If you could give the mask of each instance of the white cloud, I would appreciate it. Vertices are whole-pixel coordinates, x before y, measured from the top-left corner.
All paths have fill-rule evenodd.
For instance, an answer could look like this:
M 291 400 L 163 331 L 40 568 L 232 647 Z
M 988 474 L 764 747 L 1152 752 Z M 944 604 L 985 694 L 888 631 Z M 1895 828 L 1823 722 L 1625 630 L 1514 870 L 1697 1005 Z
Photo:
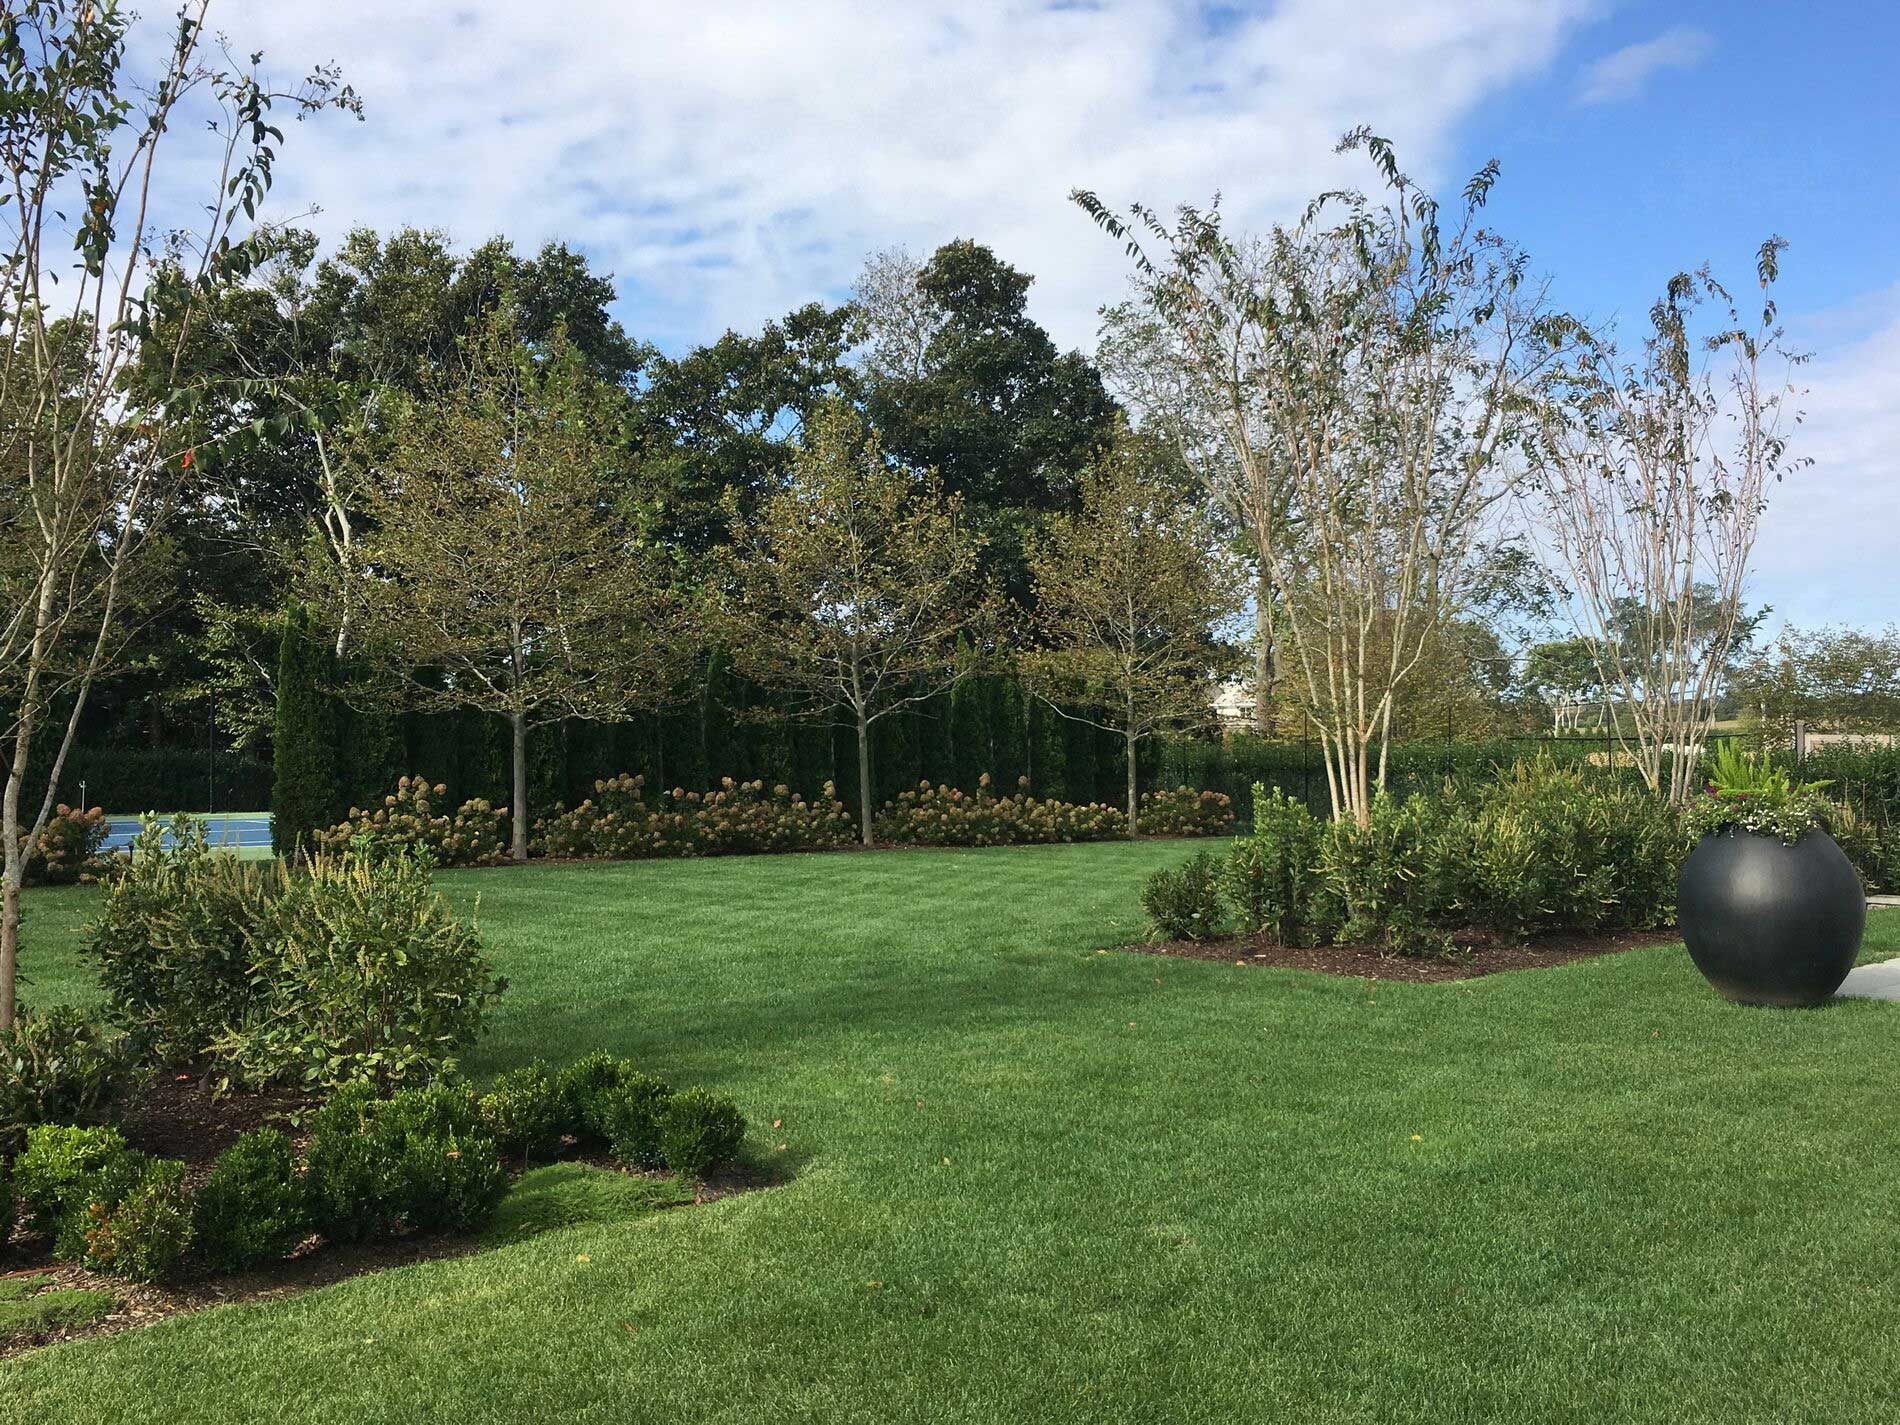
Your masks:
M 291 132 L 273 205 L 284 212 L 319 203 L 326 236 L 354 224 L 442 226 L 466 244 L 503 231 L 524 248 L 560 236 L 617 275 L 630 330 L 673 344 L 752 326 L 803 301 L 842 294 L 865 252 L 900 242 L 922 252 L 953 236 L 974 236 L 1037 277 L 1033 309 L 1065 344 L 1089 344 L 1095 307 L 1121 292 L 1124 258 L 1066 199 L 1072 186 L 1095 187 L 1108 201 L 1204 202 L 1218 187 L 1240 220 L 1282 218 L 1318 187 L 1368 173 L 1330 154 L 1338 134 L 1361 121 L 1392 137 L 1412 170 L 1439 181 L 1457 124 L 1498 88 L 1545 68 L 1596 0 L 1363 0 L 1346 17 L 1332 0 L 1289 0 L 1254 14 L 1175 0 L 973 4 L 966 0 L 729 0 L 725 3 L 546 0 L 530 6 L 491 0 L 229 0 L 215 17 L 241 51 L 262 46 L 278 70 L 336 59 L 367 102 L 368 124 L 329 120 Z
M 1810 626 L 1831 621 L 1876 625 L 1900 619 L 1900 402 L 1900 285 L 1856 302 L 1851 311 L 1810 320 L 1796 330 L 1797 345 L 1805 344 L 1816 356 L 1795 378 L 1807 390 L 1798 405 L 1807 415 L 1790 440 L 1793 455 L 1813 460 L 1773 491 L 1758 547 L 1753 594 L 1776 609 L 1776 621 Z
M 1649 40 L 1628 45 L 1593 62 L 1585 72 L 1578 98 L 1584 104 L 1615 102 L 1635 97 L 1654 75 L 1673 70 L 1688 70 L 1698 66 L 1711 50 L 1713 39 L 1704 31 L 1691 26 L 1674 26 Z

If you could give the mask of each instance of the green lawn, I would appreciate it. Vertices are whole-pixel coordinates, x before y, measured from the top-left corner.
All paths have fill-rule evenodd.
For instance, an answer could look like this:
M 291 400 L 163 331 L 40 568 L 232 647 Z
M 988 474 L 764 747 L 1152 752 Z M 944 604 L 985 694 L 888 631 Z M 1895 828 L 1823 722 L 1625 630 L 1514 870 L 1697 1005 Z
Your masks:
M 1136 934 L 1139 875 L 1188 852 L 1165 844 L 744 859 L 471 872 L 444 879 L 480 916 L 511 985 L 471 1071 L 605 1047 L 736 1096 L 753 1121 L 755 1147 L 796 1165 L 790 1186 L 630 1220 L 561 1203 L 588 1175 L 541 1181 L 537 1221 L 575 1221 L 476 1256 L 402 1269 L 272 1305 L 225 1308 L 163 1326 L 39 1352 L 0 1369 L 0 1418 L 25 1421 L 1102 1422 L 1841 1422 L 1900 1418 L 1900 1131 L 1890 1083 L 1897 1007 L 1856 1001 L 1805 1013 L 1738 1009 L 1708 992 L 1678 947 L 1444 986 L 1377 986 L 1305 974 L 1092 953 Z M 36 894 L 28 956 L 40 999 L 84 990 L 69 948 L 86 893 Z M 1900 952 L 1900 911 L 1875 911 L 1870 943 Z

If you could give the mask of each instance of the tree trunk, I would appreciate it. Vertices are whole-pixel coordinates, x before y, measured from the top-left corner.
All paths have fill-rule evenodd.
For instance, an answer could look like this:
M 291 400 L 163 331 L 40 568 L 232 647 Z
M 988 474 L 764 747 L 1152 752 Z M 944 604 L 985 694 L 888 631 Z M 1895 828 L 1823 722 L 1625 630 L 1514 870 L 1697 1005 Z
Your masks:
M 858 713 L 856 726 L 860 804 L 861 832 L 862 843 L 867 847 L 873 845 L 872 820 L 872 792 L 870 762 L 868 723 L 861 709 Z
M 15 1023 L 17 1006 L 16 991 L 24 861 L 24 856 L 18 844 L 17 836 L 9 835 L 4 876 L 3 904 L 0 908 L 0 1031 L 11 1031 Z M 14 789 L 9 786 L 9 797 L 14 796 Z M 9 818 L 10 826 L 18 818 Z
M 1272 734 L 1271 696 L 1276 669 L 1271 607 L 1272 590 L 1269 576 L 1263 568 L 1256 578 L 1256 626 L 1257 640 L 1254 688 L 1254 723 L 1256 732 L 1264 738 Z
M 518 862 L 526 862 L 528 858 L 528 799 L 527 728 L 524 714 L 517 708 L 511 715 L 512 737 L 513 804 L 512 811 L 512 857 Z
M 1126 788 L 1128 825 L 1131 838 L 1138 834 L 1137 734 L 1131 728 L 1126 734 Z

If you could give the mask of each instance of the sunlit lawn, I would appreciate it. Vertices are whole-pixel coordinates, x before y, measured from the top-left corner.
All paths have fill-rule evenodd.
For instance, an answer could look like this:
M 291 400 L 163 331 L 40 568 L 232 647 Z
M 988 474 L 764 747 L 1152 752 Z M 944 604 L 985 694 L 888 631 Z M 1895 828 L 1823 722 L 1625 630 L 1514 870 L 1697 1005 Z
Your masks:
M 239 1307 L 29 1356 L 1 1369 L 0 1418 L 27 1421 L 1128 1421 L 1858 1422 L 1900 1418 L 1900 1128 L 1890 1083 L 1900 1006 L 1854 1001 L 1807 1013 L 1738 1009 L 1715 998 L 1675 946 L 1464 983 L 1402 986 L 1094 952 L 1137 935 L 1140 875 L 1189 854 L 1180 843 L 739 859 L 458 873 L 444 883 L 479 915 L 511 984 L 471 1072 L 604 1047 L 737 1097 L 753 1122 L 752 1149 L 796 1168 L 790 1186 L 630 1220 L 583 1203 L 578 1223 L 481 1254 L 362 1278 L 294 1301 Z M 90 892 L 34 895 L 29 999 L 84 998 L 87 980 L 73 950 Z M 1900 954 L 1900 911 L 1875 911 L 1869 946 Z

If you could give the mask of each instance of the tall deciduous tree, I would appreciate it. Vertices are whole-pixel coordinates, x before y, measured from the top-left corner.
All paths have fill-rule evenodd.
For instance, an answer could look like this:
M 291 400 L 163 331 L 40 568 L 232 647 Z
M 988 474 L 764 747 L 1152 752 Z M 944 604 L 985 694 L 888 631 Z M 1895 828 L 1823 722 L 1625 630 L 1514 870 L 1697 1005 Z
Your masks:
M 1469 605 L 1485 581 L 1496 512 L 1511 490 L 1500 457 L 1532 431 L 1530 392 L 1545 379 L 1572 324 L 1547 312 L 1521 252 L 1477 222 L 1498 170 L 1489 164 L 1466 185 L 1463 209 L 1452 221 L 1401 172 L 1387 142 L 1357 130 L 1340 147 L 1365 150 L 1382 172 L 1390 196 L 1382 205 L 1355 193 L 1326 193 L 1310 205 L 1301 223 L 1254 241 L 1229 237 L 1215 212 L 1183 209 L 1172 228 L 1138 207 L 1133 223 L 1114 218 L 1092 194 L 1075 195 L 1107 230 L 1130 241 L 1152 305 L 1192 383 L 1191 410 L 1215 413 L 1265 580 L 1259 607 L 1277 611 L 1278 628 L 1261 630 L 1281 647 L 1292 691 L 1324 748 L 1334 815 L 1364 823 L 1384 782 L 1396 701 L 1440 631 Z M 1142 233 L 1168 248 L 1159 265 L 1141 253 Z
M 1753 627 L 1742 603 L 1748 568 L 1770 487 L 1796 464 L 1786 437 L 1796 419 L 1790 372 L 1803 358 L 1785 348 L 1771 293 L 1784 243 L 1772 238 L 1759 249 L 1757 274 L 1762 306 L 1749 318 L 1708 271 L 1677 274 L 1653 309 L 1640 356 L 1624 356 L 1611 341 L 1586 334 L 1565 370 L 1564 400 L 1547 402 L 1534 505 L 1556 573 L 1574 592 L 1568 611 L 1597 658 L 1600 683 L 1620 704 L 1613 731 L 1651 788 L 1680 802 L 1696 787 L 1695 763 L 1715 717 L 1715 702 L 1739 638 Z M 1720 314 L 1710 330 L 1696 332 L 1696 309 L 1713 300 Z
M 1736 672 L 1731 688 L 1768 738 L 1787 742 L 1797 721 L 1843 733 L 1892 733 L 1900 730 L 1900 625 L 1890 624 L 1880 630 L 1833 627 L 1783 630 L 1770 645 L 1747 658 Z
M 1211 722 L 1214 682 L 1233 660 L 1221 634 L 1241 610 L 1245 584 L 1236 562 L 1223 550 L 1212 524 L 1194 501 L 1182 498 L 1187 477 L 1168 445 L 1121 427 L 1107 456 L 1083 476 L 1079 512 L 1054 518 L 1028 546 L 1040 647 L 1023 661 L 1030 690 L 1064 716 L 1117 733 L 1125 749 L 1126 803 L 1131 832 L 1138 830 L 1137 756 L 1140 742 L 1163 731 Z
M 941 494 L 934 479 L 891 466 L 876 430 L 845 402 L 834 401 L 815 411 L 782 490 L 761 501 L 751 517 L 735 515 L 732 594 L 725 621 L 735 667 L 745 675 L 787 694 L 821 715 L 841 712 L 856 734 L 861 838 L 870 844 L 875 801 L 870 752 L 872 730 L 882 719 L 942 694 L 970 670 L 958 640 L 981 646 L 992 608 L 977 579 L 979 541 L 961 525 L 961 501 Z
M 246 274 L 260 255 L 253 224 L 284 136 L 269 122 L 273 103 L 285 100 L 301 113 L 355 98 L 324 71 L 290 94 L 275 94 L 249 69 L 232 71 L 207 58 L 206 0 L 186 5 L 149 76 L 125 73 L 128 15 L 112 0 L 16 0 L 0 17 L 0 194 L 0 464 L 8 470 L 0 510 L 0 689 L 7 762 L 0 826 L 5 858 L 4 907 L 0 912 L 0 1029 L 14 1024 L 24 853 L 55 805 L 59 779 L 89 694 L 112 664 L 141 557 L 153 545 L 180 470 L 192 461 L 179 419 L 194 389 L 174 379 L 192 313 L 215 291 Z M 178 180 L 160 164 L 166 137 L 200 103 L 214 112 L 203 232 L 163 234 L 155 205 Z M 36 809 L 22 807 L 30 775 L 47 788 Z M 152 320 L 159 310 L 174 316 L 161 332 Z
M 946 492 L 961 498 L 972 526 L 985 537 L 985 563 L 1022 594 L 1022 542 L 1042 513 L 1073 507 L 1077 476 L 1107 441 L 1115 409 L 1093 364 L 1076 352 L 1062 353 L 1026 309 L 1031 279 L 979 243 L 960 240 L 943 245 L 922 265 L 900 252 L 877 254 L 868 263 L 855 296 L 867 344 L 863 399 L 892 454 L 916 468 L 935 470 Z
M 508 314 L 499 313 L 474 336 L 463 368 L 434 375 L 394 422 L 393 444 L 365 498 L 372 533 L 365 541 L 360 653 L 387 666 L 408 702 L 431 710 L 474 709 L 502 715 L 512 728 L 513 856 L 525 861 L 528 848 L 528 736 L 533 727 L 564 718 L 614 720 L 662 700 L 679 654 L 681 606 L 627 503 L 622 403 L 589 374 L 582 359 L 557 333 L 542 351 L 524 347 Z

